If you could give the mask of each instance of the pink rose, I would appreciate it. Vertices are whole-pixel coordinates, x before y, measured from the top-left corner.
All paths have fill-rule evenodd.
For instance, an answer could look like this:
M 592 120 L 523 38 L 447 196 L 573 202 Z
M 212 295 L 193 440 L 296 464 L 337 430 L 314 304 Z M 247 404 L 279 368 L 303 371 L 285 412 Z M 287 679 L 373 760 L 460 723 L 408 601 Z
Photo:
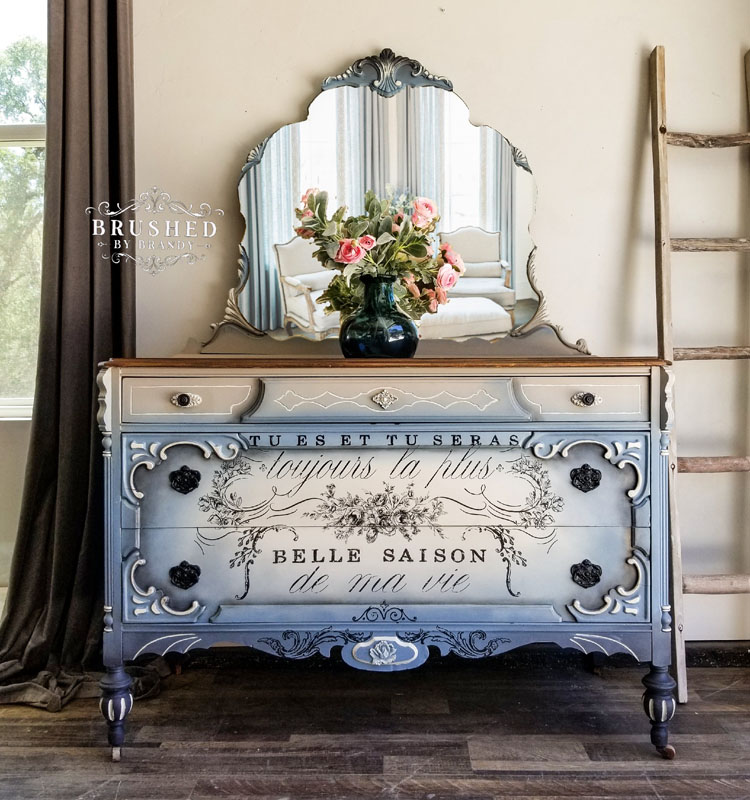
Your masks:
M 294 230 L 297 235 L 304 239 L 309 239 L 314 237 L 314 231 L 311 229 L 303 227 L 298 227 L 294 229 Z
M 437 208 L 434 202 L 428 198 L 422 197 L 417 197 L 414 202 L 414 208 L 412 216 L 412 222 L 416 228 L 423 228 L 428 226 L 434 219 L 437 215 Z
M 301 200 L 302 204 L 307 204 L 310 197 L 319 193 L 320 189 L 316 187 L 308 188 L 303 195 Z
M 447 290 L 455 286 L 459 276 L 450 264 L 444 264 L 439 270 L 436 277 L 436 286 L 440 289 Z
M 427 257 L 431 258 L 434 257 L 434 250 L 433 246 L 428 244 L 426 247 L 426 253 Z
M 342 239 L 339 244 L 339 248 L 333 260 L 339 263 L 348 264 L 352 264 L 358 262 L 364 257 L 366 252 L 365 248 L 358 244 L 352 239 Z
M 311 209 L 307 208 L 302 212 L 301 217 L 303 218 L 307 218 L 314 217 L 314 213 Z
M 365 235 L 359 238 L 359 244 L 367 251 L 371 250 L 375 246 L 376 242 L 375 238 L 370 235 Z
M 414 276 L 411 274 L 409 274 L 403 278 L 404 283 L 406 286 L 408 291 L 417 299 L 420 297 L 420 292 L 418 287 L 416 286 Z
M 437 299 L 439 304 L 446 304 L 448 301 L 447 294 L 446 290 L 438 286 L 435 291 Z
M 425 293 L 430 300 L 429 307 L 429 311 L 433 313 L 437 312 L 438 304 L 438 300 L 434 291 L 430 289 L 426 289 Z

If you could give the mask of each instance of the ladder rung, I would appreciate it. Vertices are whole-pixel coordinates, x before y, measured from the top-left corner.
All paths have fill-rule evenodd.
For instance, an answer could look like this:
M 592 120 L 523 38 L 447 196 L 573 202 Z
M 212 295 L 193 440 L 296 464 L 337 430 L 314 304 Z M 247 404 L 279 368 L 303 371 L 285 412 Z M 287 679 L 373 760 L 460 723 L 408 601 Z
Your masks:
M 744 574 L 719 574 L 715 575 L 683 575 L 683 592 L 687 594 L 741 594 L 750 593 L 750 575 Z
M 718 346 L 717 347 L 674 348 L 674 361 L 703 360 L 719 360 L 742 359 L 750 358 L 750 347 L 741 346 L 733 347 Z
M 750 251 L 750 239 L 744 238 L 671 238 L 671 250 L 675 252 L 743 252 Z
M 678 132 L 667 132 L 666 137 L 667 143 L 671 145 L 695 148 L 720 148 L 750 145 L 750 133 L 723 134 L 715 135 L 694 133 Z
M 677 457 L 677 464 L 678 472 L 683 473 L 720 473 L 743 472 L 750 472 L 750 457 L 720 456 L 709 456 L 705 457 Z

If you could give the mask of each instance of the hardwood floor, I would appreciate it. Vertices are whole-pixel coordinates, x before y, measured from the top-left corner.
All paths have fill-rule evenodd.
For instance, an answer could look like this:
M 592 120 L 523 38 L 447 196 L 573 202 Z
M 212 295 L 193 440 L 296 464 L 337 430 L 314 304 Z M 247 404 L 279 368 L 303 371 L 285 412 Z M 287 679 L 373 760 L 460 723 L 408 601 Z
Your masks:
M 691 703 L 680 708 L 670 730 L 678 759 L 668 762 L 658 757 L 648 739 L 649 724 L 640 706 L 642 667 L 606 665 L 598 676 L 585 669 L 583 657 L 567 652 L 551 658 L 534 651 L 474 662 L 444 659 L 414 671 L 390 675 L 361 673 L 334 661 L 287 662 L 233 653 L 220 656 L 224 664 L 217 668 L 214 656 L 199 654 L 183 672 L 168 677 L 158 698 L 137 702 L 129 718 L 128 736 L 121 763 L 110 762 L 103 723 L 94 699 L 77 699 L 57 714 L 24 707 L 0 706 L 0 799 L 69 800 L 177 800 L 213 798 L 267 800 L 362 800 L 380 798 L 489 800 L 493 798 L 750 798 L 750 667 L 690 669 Z

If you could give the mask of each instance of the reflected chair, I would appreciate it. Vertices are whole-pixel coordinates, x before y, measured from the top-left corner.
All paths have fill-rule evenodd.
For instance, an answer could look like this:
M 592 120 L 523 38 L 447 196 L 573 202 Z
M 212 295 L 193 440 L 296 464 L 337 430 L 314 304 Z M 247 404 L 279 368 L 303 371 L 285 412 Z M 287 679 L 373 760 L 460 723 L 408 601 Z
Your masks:
M 465 226 L 454 231 L 439 233 L 440 244 L 449 243 L 462 256 L 466 269 L 465 273 L 450 292 L 450 297 L 483 297 L 492 300 L 512 314 L 516 301 L 515 291 L 512 287 L 512 278 L 511 265 L 501 258 L 501 232 L 489 232 L 475 226 Z
M 337 335 L 340 321 L 338 313 L 326 314 L 323 306 L 316 302 L 336 274 L 333 270 L 326 269 L 312 255 L 314 245 L 308 240 L 296 236 L 287 243 L 274 245 L 284 310 L 284 326 L 294 324 L 306 337 L 318 340 Z

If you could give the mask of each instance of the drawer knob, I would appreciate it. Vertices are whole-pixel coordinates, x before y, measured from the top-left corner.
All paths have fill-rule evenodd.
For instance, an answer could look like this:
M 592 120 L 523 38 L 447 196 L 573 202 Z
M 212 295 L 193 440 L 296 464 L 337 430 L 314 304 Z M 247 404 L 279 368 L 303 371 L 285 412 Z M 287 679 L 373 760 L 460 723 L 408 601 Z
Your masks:
M 172 404 L 181 408 L 189 408 L 201 405 L 202 399 L 199 395 L 191 393 L 184 392 L 173 395 L 170 400 Z
M 575 564 L 570 567 L 571 577 L 574 582 L 583 588 L 591 588 L 600 582 L 602 574 L 602 567 L 586 559 L 584 559 L 581 563 Z
M 179 565 L 170 568 L 169 573 L 170 582 L 178 588 L 186 590 L 198 583 L 200 577 L 201 571 L 200 567 L 183 560 Z
M 578 392 L 571 397 L 571 402 L 578 407 L 590 407 L 595 405 L 599 405 L 603 402 L 603 398 L 590 392 Z
M 188 494 L 197 488 L 200 483 L 201 475 L 199 471 L 191 469 L 188 465 L 184 465 L 179 469 L 169 473 L 169 481 L 172 489 L 182 494 Z
M 593 468 L 588 464 L 584 462 L 579 468 L 571 470 L 570 475 L 572 485 L 577 489 L 585 493 L 589 492 L 597 488 L 600 484 L 602 475 L 601 471 Z

